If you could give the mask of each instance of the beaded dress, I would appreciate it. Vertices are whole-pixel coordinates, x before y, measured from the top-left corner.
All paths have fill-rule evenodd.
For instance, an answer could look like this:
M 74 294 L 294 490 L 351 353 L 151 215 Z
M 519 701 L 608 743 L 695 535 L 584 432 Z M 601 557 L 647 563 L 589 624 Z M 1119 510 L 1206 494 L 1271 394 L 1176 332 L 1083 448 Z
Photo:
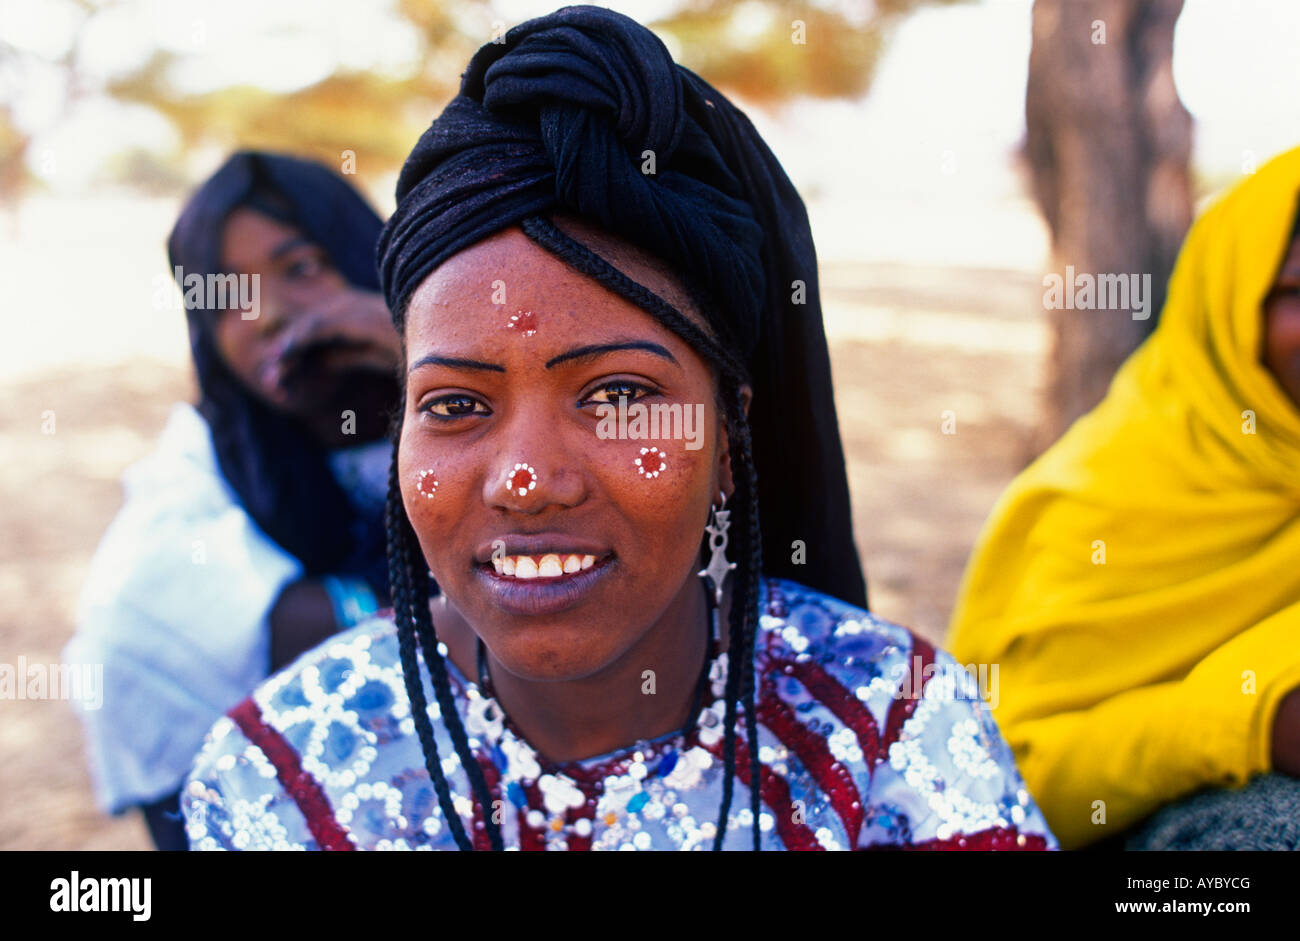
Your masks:
M 1057 844 L 1019 774 L 971 673 L 906 629 L 792 581 L 769 578 L 760 581 L 760 619 L 756 647 L 762 846 L 764 850 L 922 849 L 1057 849 Z M 193 849 L 456 849 L 421 753 L 403 680 L 395 627 L 389 617 L 377 617 L 336 636 L 271 678 L 212 727 L 181 797 Z M 549 764 L 522 739 L 494 700 L 446 660 L 455 702 L 493 799 L 487 811 L 499 824 L 506 848 L 527 850 L 710 849 L 715 837 L 723 785 L 724 652 L 714 656 L 702 709 L 694 727 L 586 760 Z M 454 803 L 478 849 L 489 848 L 483 813 L 452 744 L 422 665 L 431 718 Z M 741 714 L 737 727 L 735 789 L 723 845 L 728 849 L 753 848 L 749 789 L 753 768 Z

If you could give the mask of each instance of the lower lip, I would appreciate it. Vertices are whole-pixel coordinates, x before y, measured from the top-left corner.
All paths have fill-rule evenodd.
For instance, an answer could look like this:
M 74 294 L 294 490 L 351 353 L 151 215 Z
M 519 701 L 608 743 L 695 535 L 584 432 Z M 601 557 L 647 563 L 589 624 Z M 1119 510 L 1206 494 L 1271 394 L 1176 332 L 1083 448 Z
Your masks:
M 590 595 L 596 585 L 614 569 L 616 559 L 612 556 L 606 556 L 596 561 L 590 568 L 559 576 L 524 579 L 497 574 L 491 566 L 475 566 L 475 573 L 501 608 L 511 614 L 519 616 L 542 616 L 560 613 L 578 604 Z

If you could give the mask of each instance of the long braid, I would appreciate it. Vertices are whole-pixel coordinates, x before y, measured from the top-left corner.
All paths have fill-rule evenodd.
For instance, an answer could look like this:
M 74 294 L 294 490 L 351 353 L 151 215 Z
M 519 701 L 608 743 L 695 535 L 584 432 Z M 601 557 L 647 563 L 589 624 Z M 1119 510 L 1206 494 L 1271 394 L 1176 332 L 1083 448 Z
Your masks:
M 529 237 L 576 269 L 646 310 L 700 353 L 718 371 L 725 405 L 723 412 L 732 446 L 731 457 L 733 476 L 745 512 L 738 527 L 739 559 L 729 621 L 729 665 L 725 693 L 723 795 L 713 850 L 722 849 L 733 795 L 736 763 L 735 733 L 740 701 L 744 702 L 751 773 L 751 804 L 754 850 L 761 849 L 761 785 L 753 660 L 762 557 L 758 510 L 757 476 L 753 461 L 751 437 L 739 388 L 745 377 L 744 367 L 729 349 L 703 331 L 663 299 L 616 268 L 540 215 L 523 220 L 519 225 Z M 698 303 L 701 295 L 691 291 Z
M 405 531 L 409 526 L 401 500 L 397 474 L 398 434 L 394 434 L 386 508 L 386 530 L 390 585 L 404 681 L 426 768 L 433 782 L 441 810 L 460 850 L 471 850 L 472 846 L 454 805 L 448 783 L 441 767 L 441 762 L 428 712 L 416 654 L 416 633 L 411 596 L 411 571 L 408 542 Z
M 747 511 L 738 521 L 736 542 L 739 548 L 733 603 L 729 615 L 730 626 L 729 661 L 726 703 L 723 798 L 714 849 L 721 850 L 733 794 L 735 771 L 735 725 L 738 705 L 743 698 L 746 720 L 747 743 L 750 754 L 750 789 L 754 850 L 761 850 L 760 808 L 761 794 L 757 739 L 757 720 L 753 691 L 753 655 L 759 580 L 761 576 L 761 542 L 758 524 L 757 477 L 753 464 L 750 434 L 739 389 L 728 389 L 726 416 L 728 433 L 732 446 L 730 460 L 738 498 Z
M 741 418 L 737 425 L 734 449 L 740 453 L 739 470 L 743 476 L 746 491 L 748 564 L 743 584 L 743 603 L 742 612 L 746 622 L 741 632 L 747 646 L 743 660 L 746 726 L 751 772 L 751 810 L 753 817 L 754 851 L 761 851 L 761 763 L 759 759 L 758 722 L 755 697 L 756 676 L 754 666 L 756 651 L 759 586 L 763 570 L 759 515 L 759 500 L 757 475 L 752 456 L 752 441 L 748 424 L 743 417 L 743 406 L 737 394 L 737 409 Z
M 418 643 L 430 674 L 439 708 L 455 749 L 483 811 L 490 844 L 494 850 L 504 849 L 500 831 L 492 816 L 492 801 L 483 773 L 469 746 L 467 736 L 458 714 L 428 606 L 428 582 L 423 576 L 424 566 L 416 564 L 417 543 L 402 503 L 397 473 L 400 419 L 393 432 L 393 455 L 391 461 L 387 510 L 389 565 L 405 684 L 410 698 L 427 769 L 434 781 L 442 811 L 461 850 L 473 850 L 473 845 L 454 806 L 436 746 L 414 649 Z
M 482 770 L 470 747 L 467 734 L 456 707 L 444 658 L 441 654 L 428 609 L 427 583 L 425 581 L 424 602 L 416 611 L 417 636 L 432 678 L 436 696 L 454 746 L 470 781 L 473 792 L 483 809 L 485 825 L 491 849 L 499 851 L 504 849 L 500 828 L 493 818 L 492 797 Z
M 736 596 L 733 592 L 733 603 L 729 612 L 728 668 L 725 691 L 724 738 L 724 767 L 723 792 L 713 850 L 721 851 L 725 838 L 733 795 L 736 763 L 735 732 L 742 669 L 739 664 L 744 655 L 744 617 L 739 605 L 735 604 Z M 748 575 L 739 564 L 737 568 L 738 582 Z

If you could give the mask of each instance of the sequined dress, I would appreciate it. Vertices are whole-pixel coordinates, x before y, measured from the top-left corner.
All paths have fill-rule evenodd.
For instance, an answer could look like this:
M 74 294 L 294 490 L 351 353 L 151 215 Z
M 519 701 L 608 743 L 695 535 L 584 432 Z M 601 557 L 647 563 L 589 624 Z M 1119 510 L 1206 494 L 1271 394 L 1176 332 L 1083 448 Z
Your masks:
M 762 849 L 1057 849 L 1057 844 L 1020 776 L 971 673 L 906 629 L 791 581 L 764 578 L 755 658 L 760 678 L 758 702 Z M 396 633 L 391 618 L 378 617 L 334 637 L 267 681 L 213 726 L 183 792 L 182 804 L 193 849 L 456 849 L 424 764 L 402 676 Z M 516 733 L 498 705 L 447 661 L 457 707 L 493 797 L 488 813 L 499 823 L 506 848 L 527 850 L 708 849 L 713 845 L 722 795 L 725 652 L 715 657 L 706 703 L 694 728 L 583 761 L 549 765 Z M 488 849 L 483 813 L 443 725 L 422 665 L 438 747 L 458 812 L 479 848 Z M 727 849 L 753 848 L 749 787 L 753 772 L 741 716 L 736 743 L 736 784 L 724 845 Z

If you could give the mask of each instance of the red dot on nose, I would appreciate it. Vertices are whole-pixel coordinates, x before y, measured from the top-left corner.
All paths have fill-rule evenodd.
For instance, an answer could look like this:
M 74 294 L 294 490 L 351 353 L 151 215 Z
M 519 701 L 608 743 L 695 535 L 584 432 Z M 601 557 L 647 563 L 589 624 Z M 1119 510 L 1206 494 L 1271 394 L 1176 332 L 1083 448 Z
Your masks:
M 525 469 L 519 469 L 512 474 L 509 481 L 509 485 L 510 489 L 526 489 L 532 482 L 532 476 L 530 472 Z

